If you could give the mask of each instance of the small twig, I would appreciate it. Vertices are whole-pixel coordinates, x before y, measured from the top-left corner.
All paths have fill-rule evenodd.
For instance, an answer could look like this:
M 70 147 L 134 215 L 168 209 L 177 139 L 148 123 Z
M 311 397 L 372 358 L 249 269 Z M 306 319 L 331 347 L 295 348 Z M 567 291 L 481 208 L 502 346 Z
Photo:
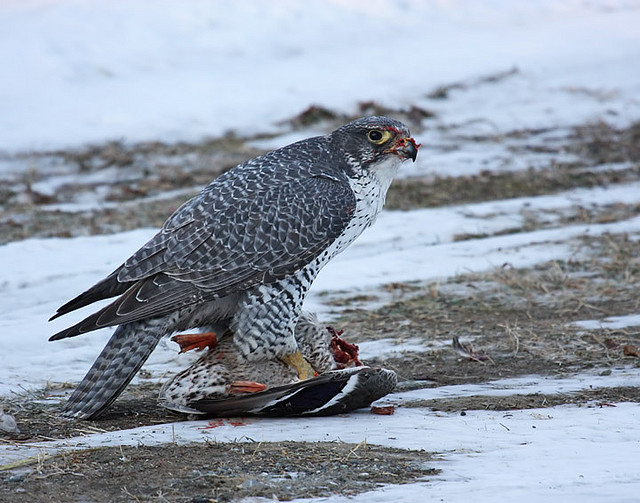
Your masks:
M 513 353 L 513 357 L 517 355 L 519 351 L 519 337 L 517 334 L 517 330 L 513 328 L 508 323 L 504 324 L 498 324 L 497 326 L 504 329 L 507 335 L 511 337 L 515 342 L 515 348 Z M 516 328 L 517 326 L 517 321 L 516 323 Z
M 353 455 L 357 457 L 356 452 L 356 451 L 362 447 L 366 447 L 367 446 L 366 437 L 365 439 L 355 446 L 341 461 L 346 461 Z
M 82 428 L 75 428 L 75 432 L 76 431 L 80 433 L 92 434 L 97 433 L 105 433 L 109 430 L 99 428 L 94 426 L 85 426 Z
M 139 503 L 140 502 L 139 498 L 130 493 L 127 489 L 125 485 L 121 489 L 125 494 L 131 498 L 132 498 L 137 502 Z
M 261 441 L 259 441 L 258 444 L 253 452 L 250 457 L 250 459 L 254 459 L 261 446 L 263 442 Z
M 39 467 L 43 461 L 41 454 L 37 455 L 11 462 L 6 464 L 0 465 L 0 471 L 11 470 L 34 464 L 38 464 Z M 53 457 L 52 455 L 48 457 Z
M 519 338 L 515 331 L 509 327 L 506 332 L 515 340 L 515 347 L 513 355 L 517 355 L 519 350 Z
M 609 349 L 610 349 L 597 335 L 592 333 L 593 334 L 590 334 L 592 339 L 599 345 L 603 347 L 608 355 Z

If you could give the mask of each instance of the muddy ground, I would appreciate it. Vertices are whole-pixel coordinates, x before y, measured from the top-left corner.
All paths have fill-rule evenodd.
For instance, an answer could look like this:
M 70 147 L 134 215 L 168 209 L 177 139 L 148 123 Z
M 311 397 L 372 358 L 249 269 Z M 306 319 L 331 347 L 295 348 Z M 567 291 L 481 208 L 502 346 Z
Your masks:
M 574 240 L 571 260 L 544 263 L 529 269 L 516 269 L 507 263 L 487 273 L 461 275 L 439 284 L 390 284 L 378 293 L 331 299 L 343 312 L 335 324 L 352 343 L 378 339 L 422 341 L 430 349 L 367 362 L 396 370 L 400 389 L 482 382 L 529 374 L 564 376 L 591 368 L 605 374 L 613 369 L 639 365 L 640 331 L 630 329 L 587 331 L 571 322 L 639 312 L 640 243 L 625 234 L 608 234 Z M 286 500 L 298 497 L 353 494 L 387 483 L 404 483 L 435 475 L 438 457 L 431 453 L 343 443 L 306 443 L 284 442 L 183 446 L 102 448 L 41 459 L 0 473 L 0 501 L 229 501 L 234 498 L 256 496 Z M 113 232 L 144 226 L 159 226 L 178 205 L 218 173 L 260 152 L 245 139 L 231 135 L 198 144 L 110 144 L 77 151 L 23 154 L 33 169 L 0 182 L 0 234 L 4 242 L 30 237 L 71 236 Z M 516 172 L 485 171 L 477 175 L 452 178 L 434 176 L 396 182 L 390 190 L 387 207 L 399 209 L 430 207 L 558 192 L 577 187 L 593 187 L 640 180 L 640 123 L 623 130 L 599 123 L 576 128 L 555 148 L 559 157 L 571 152 L 575 162 L 550 162 L 549 166 Z M 0 442 L 19 444 L 181 420 L 186 417 L 158 408 L 153 398 L 158 385 L 151 383 L 130 387 L 100 421 L 77 423 L 56 418 L 62 402 L 74 386 L 73 382 L 2 400 L 2 406 L 15 417 L 21 433 L 1 437 Z M 427 400 L 403 405 L 464 414 L 471 409 L 509 410 L 570 404 L 582 407 L 604 407 L 620 401 L 640 401 L 640 392 L 631 386 L 553 395 L 478 396 Z M 618 204 L 587 208 L 576 207 L 557 216 L 561 223 L 616 222 L 640 214 L 639 205 Z M 329 129 L 346 118 L 330 111 L 312 108 L 291 121 L 291 129 L 319 122 Z M 414 109 L 404 111 L 372 110 L 397 116 L 416 127 L 429 128 L 429 111 Z M 513 156 L 528 148 L 539 148 L 538 131 L 516 131 Z M 38 182 L 53 173 L 74 175 L 72 182 L 58 184 L 54 191 L 40 192 Z M 530 214 L 523 225 L 508 232 L 530 231 L 553 225 L 547 215 Z M 82 211 L 66 211 L 64 204 L 84 201 L 88 194 L 105 204 Z M 510 135 L 499 137 L 459 137 L 460 142 L 510 142 Z M 454 338 L 474 341 L 467 357 L 452 347 Z M 460 234 L 459 241 L 483 237 Z M 607 163 L 617 163 L 616 169 L 601 169 Z M 365 113 L 378 105 L 362 104 Z

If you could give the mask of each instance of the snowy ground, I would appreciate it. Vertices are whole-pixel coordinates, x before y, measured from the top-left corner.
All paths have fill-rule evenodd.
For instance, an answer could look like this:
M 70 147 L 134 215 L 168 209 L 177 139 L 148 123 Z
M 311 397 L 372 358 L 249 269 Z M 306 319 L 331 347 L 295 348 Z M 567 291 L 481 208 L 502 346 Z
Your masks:
M 256 442 L 284 441 L 298 438 L 306 441 L 366 443 L 441 453 L 443 460 L 434 464 L 444 472 L 429 482 L 387 487 L 352 498 L 340 497 L 322 498 L 315 501 L 418 501 L 425 497 L 447 501 L 462 501 L 465 494 L 480 502 L 495 501 L 497 493 L 501 500 L 521 499 L 532 501 L 549 498 L 553 501 L 568 499 L 572 501 L 634 501 L 634 490 L 640 482 L 633 456 L 637 451 L 636 427 L 640 414 L 637 404 L 625 403 L 616 407 L 580 408 L 565 406 L 549 409 L 500 412 L 490 411 L 470 411 L 465 416 L 428 412 L 422 409 L 399 409 L 393 417 L 376 416 L 363 411 L 338 418 L 310 418 L 303 420 L 247 420 L 240 426 L 228 423 L 212 430 L 203 429 L 203 422 L 189 422 L 143 427 L 111 434 L 94 434 L 76 440 L 39 443 L 22 448 L 19 453 L 5 448 L 5 459 L 43 456 L 60 450 L 125 445 L 155 445 L 174 442 L 181 443 L 210 441 L 227 442 L 250 439 Z M 577 380 L 548 381 L 532 378 L 464 387 L 445 387 L 437 392 L 455 395 L 459 393 L 485 393 L 545 391 L 554 392 L 580 388 L 598 381 L 588 377 Z M 605 383 L 623 382 L 632 385 L 640 384 L 639 372 L 611 376 Z M 406 395 L 433 394 L 420 390 L 384 400 L 401 404 Z M 597 463 L 592 457 L 597 449 Z
M 123 139 L 127 142 L 194 140 L 233 131 L 246 138 L 264 132 L 276 135 L 251 144 L 268 149 L 311 134 L 310 130 L 292 131 L 282 123 L 314 103 L 345 114 L 354 114 L 360 102 L 372 100 L 391 108 L 420 107 L 435 113 L 416 134 L 423 146 L 417 164 L 404 166 L 401 176 L 467 176 L 487 170 L 506 173 L 573 159 L 574 153 L 523 148 L 512 132 L 528 130 L 527 146 L 556 147 L 566 141 L 573 127 L 601 120 L 620 128 L 640 120 L 640 4 L 629 0 L 590 1 L 382 2 L 180 2 L 33 0 L 0 4 L 0 59 L 4 62 L 0 90 L 0 179 L 15 180 L 32 168 L 23 153 Z M 387 397 L 399 410 L 390 418 L 359 413 L 332 419 L 248 421 L 244 426 L 199 430 L 200 423 L 182 422 L 53 442 L 0 446 L 0 465 L 62 449 L 140 443 L 231 441 L 242 436 L 264 441 L 302 440 L 362 442 L 440 453 L 439 476 L 424 482 L 386 487 L 354 497 L 355 501 L 413 501 L 430 498 L 446 501 L 517 499 L 524 501 L 636 501 L 640 483 L 637 465 L 640 444 L 635 433 L 640 415 L 638 403 L 621 403 L 612 408 L 563 406 L 507 412 L 469 411 L 466 416 L 401 406 L 404 400 L 470 394 L 555 392 L 640 384 L 640 368 L 632 364 L 604 376 L 594 372 L 560 380 L 538 377 L 403 392 Z M 330 317 L 337 313 L 327 300 L 376 290 L 385 283 L 446 281 L 461 272 L 486 271 L 506 263 L 515 268 L 571 258 L 578 237 L 627 232 L 632 240 L 640 240 L 640 216 L 602 223 L 570 223 L 560 217 L 576 208 L 598 209 L 618 205 L 640 206 L 639 181 L 535 196 L 383 214 L 375 226 L 320 274 L 306 307 Z M 89 313 L 87 309 L 47 324 L 46 319 L 64 302 L 109 273 L 156 231 L 145 228 L 97 236 L 15 241 L 0 247 L 0 262 L 5 265 L 1 280 L 0 396 L 61 381 L 79 381 L 109 336 L 109 330 L 53 344 L 46 337 Z M 145 367 L 157 378 L 186 364 L 169 343 L 156 351 Z M 622 317 L 582 320 L 583 330 L 638 327 L 638 312 Z M 36 188 L 44 194 L 70 175 L 54 165 Z M 392 343 L 362 343 L 362 354 L 372 358 L 393 350 Z M 538 229 L 507 233 L 533 213 L 538 217 Z M 109 203 L 88 200 L 69 203 L 79 211 Z M 475 137 L 509 137 L 510 141 L 477 141 Z M 602 165 L 603 170 L 627 169 L 627 165 Z M 342 501 L 348 498 L 337 496 L 317 501 Z M 462 234 L 485 236 L 460 240 Z

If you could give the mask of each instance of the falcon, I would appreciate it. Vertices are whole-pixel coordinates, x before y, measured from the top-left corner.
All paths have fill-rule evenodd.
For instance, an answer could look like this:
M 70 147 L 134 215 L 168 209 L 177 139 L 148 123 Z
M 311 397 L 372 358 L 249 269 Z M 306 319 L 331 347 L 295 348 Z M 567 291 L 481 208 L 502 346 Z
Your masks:
M 159 232 L 107 277 L 58 309 L 51 320 L 100 300 L 117 297 L 112 303 L 49 339 L 59 340 L 117 324 L 112 336 L 65 406 L 62 416 L 79 419 L 94 419 L 104 412 L 130 382 L 163 336 L 192 328 L 205 328 L 232 338 L 238 357 L 250 363 L 277 359 L 293 369 L 301 381 L 313 377 L 315 373 L 298 348 L 294 332 L 306 294 L 319 271 L 332 258 L 342 251 L 375 221 L 383 206 L 388 188 L 403 161 L 416 159 L 419 146 L 402 123 L 386 117 L 374 116 L 354 120 L 327 135 L 305 139 L 239 164 L 214 180 L 197 195 L 182 205 L 166 221 Z

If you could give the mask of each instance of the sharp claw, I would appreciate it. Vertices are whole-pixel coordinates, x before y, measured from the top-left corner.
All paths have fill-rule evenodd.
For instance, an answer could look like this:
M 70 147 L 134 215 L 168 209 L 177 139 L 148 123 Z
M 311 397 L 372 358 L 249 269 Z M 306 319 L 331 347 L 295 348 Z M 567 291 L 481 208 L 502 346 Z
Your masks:
M 214 348 L 217 344 L 217 337 L 215 333 L 211 332 L 203 332 L 205 333 L 193 334 L 178 334 L 173 336 L 171 340 L 179 344 L 180 348 L 180 354 L 194 349 L 198 350 L 202 350 L 206 348 Z

